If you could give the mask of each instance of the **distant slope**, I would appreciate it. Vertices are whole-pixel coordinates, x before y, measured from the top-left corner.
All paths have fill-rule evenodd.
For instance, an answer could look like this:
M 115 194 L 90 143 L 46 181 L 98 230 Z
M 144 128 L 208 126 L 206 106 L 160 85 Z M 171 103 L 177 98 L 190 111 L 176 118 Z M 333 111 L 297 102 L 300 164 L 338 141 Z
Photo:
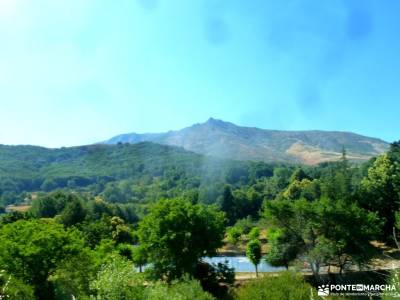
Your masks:
M 387 150 L 390 145 L 386 142 L 378 139 L 347 132 L 323 131 L 290 131 L 268 130 L 250 127 L 243 127 L 227 122 L 210 118 L 207 122 L 195 125 L 176 131 L 170 131 L 165 133 L 143 134 L 132 133 L 120 135 L 103 142 L 107 144 L 128 143 L 137 143 L 145 141 L 168 145 L 180 146 L 187 150 L 202 154 L 218 157 L 240 160 L 250 160 L 270 162 L 275 161 L 280 161 L 310 164 L 315 164 L 326 161 L 333 161 L 339 159 L 344 146 L 349 159 L 363 161 L 380 154 Z
M 70 177 L 78 177 L 91 178 L 106 177 L 121 178 L 135 176 L 136 174 L 145 172 L 153 176 L 157 176 L 161 175 L 169 168 L 180 168 L 192 169 L 197 168 L 203 159 L 201 155 L 187 151 L 181 148 L 145 142 L 133 145 L 94 145 L 52 149 L 34 146 L 14 146 L 0 145 L 0 178 L 4 177 L 25 178 L 33 181 L 38 178 L 57 178 L 57 180 L 67 179 Z
M 175 187 L 181 192 L 197 186 L 201 183 L 210 185 L 218 179 L 225 178 L 228 171 L 233 168 L 243 168 L 246 173 L 248 167 L 261 165 L 250 162 L 240 162 L 209 157 L 191 152 L 178 147 L 145 142 L 136 144 L 102 145 L 93 145 L 53 149 L 34 146 L 14 146 L 0 145 L 0 199 L 6 195 L 9 203 L 13 203 L 13 197 L 24 191 L 48 191 L 60 188 L 84 188 L 92 186 L 92 190 L 103 191 L 106 183 L 111 182 L 119 182 L 126 179 L 139 185 L 141 189 L 152 184 L 164 187 L 160 189 L 170 190 Z M 271 175 L 273 167 L 262 163 L 261 170 Z

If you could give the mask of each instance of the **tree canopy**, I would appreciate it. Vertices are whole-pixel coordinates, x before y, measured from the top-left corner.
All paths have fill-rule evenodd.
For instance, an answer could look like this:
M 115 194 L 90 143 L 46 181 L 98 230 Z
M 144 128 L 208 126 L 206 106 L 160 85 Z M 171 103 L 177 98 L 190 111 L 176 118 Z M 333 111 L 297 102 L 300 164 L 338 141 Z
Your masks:
M 155 272 L 159 278 L 166 277 L 170 280 L 179 278 L 184 274 L 194 274 L 197 265 L 202 257 L 215 255 L 217 249 L 221 246 L 225 231 L 225 219 L 223 213 L 213 206 L 207 206 L 200 204 L 192 204 L 190 201 L 182 199 L 169 199 L 160 201 L 151 208 L 149 213 L 139 224 L 138 234 L 141 246 L 145 248 L 147 253 L 149 262 L 153 264 Z

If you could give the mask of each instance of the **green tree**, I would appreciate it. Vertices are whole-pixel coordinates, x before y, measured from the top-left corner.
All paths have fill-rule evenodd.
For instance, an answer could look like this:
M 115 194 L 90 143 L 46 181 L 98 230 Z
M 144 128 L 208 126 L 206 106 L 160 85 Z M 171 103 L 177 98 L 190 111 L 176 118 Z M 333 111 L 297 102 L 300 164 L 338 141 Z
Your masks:
M 309 200 L 315 200 L 315 198 L 320 195 L 318 195 L 313 193 L 313 189 L 315 184 L 314 182 L 309 180 L 310 179 L 304 179 L 300 181 L 296 180 L 290 183 L 290 185 L 284 190 L 283 195 L 284 198 L 293 200 L 302 198 L 303 197 L 308 199 Z
M 92 297 L 99 300 L 139 300 L 144 299 L 144 285 L 142 280 L 135 271 L 132 263 L 125 259 L 117 255 L 112 255 L 109 259 L 109 261 L 102 266 L 95 279 L 90 283 L 90 287 L 93 292 Z
M 112 239 L 112 229 L 110 225 L 110 217 L 105 216 L 99 220 L 87 221 L 81 223 L 77 226 L 84 236 L 86 241 L 90 248 L 94 248 L 104 239 Z
M 55 299 L 70 299 L 72 294 L 76 299 L 87 299 L 90 294 L 90 290 L 89 286 L 91 281 L 94 280 L 98 267 L 93 251 L 86 248 L 81 250 L 78 254 L 67 258 L 58 263 L 56 271 L 51 275 L 50 280 L 55 288 Z
M 232 225 L 234 222 L 236 218 L 235 209 L 235 200 L 232 193 L 231 187 L 228 185 L 226 185 L 223 192 L 221 204 L 221 208 L 225 213 L 228 221 L 228 225 Z
M 301 181 L 305 179 L 310 179 L 310 177 L 306 174 L 302 168 L 297 168 L 292 174 L 290 178 L 290 182 L 299 181 Z
M 235 223 L 234 227 L 240 228 L 239 229 L 242 233 L 243 234 L 249 234 L 249 233 L 254 226 L 254 223 L 251 217 L 250 216 L 246 216 L 248 217 L 239 220 Z
M 392 236 L 392 233 L 395 222 L 395 214 L 400 208 L 400 143 L 393 143 L 389 152 L 378 157 L 368 171 L 368 176 L 361 181 L 361 190 L 360 201 L 363 206 L 372 211 L 376 211 L 380 217 L 384 220 L 383 234 L 382 238 L 387 239 Z
M 250 240 L 254 240 L 259 239 L 260 235 L 260 229 L 257 227 L 253 227 L 248 235 L 248 236 Z
M 239 228 L 235 226 L 231 227 L 227 230 L 227 238 L 230 243 L 234 245 L 237 245 L 242 235 L 242 230 Z
M 304 200 L 291 201 L 289 200 L 281 200 L 269 201 L 265 203 L 264 214 L 264 218 L 271 225 L 285 232 L 292 237 L 288 240 L 290 247 L 298 248 L 297 256 L 307 261 L 317 280 L 319 279 L 319 271 L 321 266 L 326 265 L 336 265 L 342 270 L 348 265 L 353 263 L 362 264 L 367 263 L 372 257 L 375 249 L 370 243 L 379 233 L 380 223 L 376 214 L 367 211 L 359 207 L 354 203 L 350 205 L 345 201 L 335 201 L 325 198 L 320 200 L 312 202 Z M 278 239 L 278 246 L 280 242 Z
M 287 269 L 289 268 L 289 263 L 294 260 L 295 260 L 300 250 L 301 245 L 301 241 L 299 241 L 297 236 L 287 231 L 283 230 L 277 230 L 273 231 L 271 230 L 268 237 L 269 245 L 269 250 L 265 258 L 267 262 L 271 265 L 276 267 L 283 266 Z
M 115 216 L 110 219 L 110 223 L 112 234 L 112 238 L 117 244 L 122 243 L 132 243 L 134 242 L 134 238 L 132 233 L 130 229 L 121 218 Z
M 39 218 L 51 218 L 61 213 L 68 203 L 80 201 L 79 197 L 76 194 L 60 192 L 54 192 L 43 196 L 39 197 L 32 202 L 32 206 L 30 212 L 34 217 Z
M 147 263 L 147 256 L 146 249 L 142 246 L 144 245 L 136 245 L 138 246 L 134 246 L 132 253 L 132 260 L 135 265 L 135 266 L 139 268 L 139 272 L 143 272 L 142 271 L 143 266 Z
M 51 178 L 47 178 L 42 184 L 40 188 L 42 190 L 48 192 L 57 188 L 57 183 L 52 179 Z
M 13 211 L 11 212 L 0 216 L 0 227 L 3 225 L 16 222 L 16 221 L 21 220 L 27 220 L 32 218 L 30 214 L 28 213 L 24 213 L 17 211 Z
M 246 255 L 254 266 L 255 266 L 256 275 L 258 278 L 258 266 L 261 261 L 262 254 L 261 251 L 261 242 L 258 240 L 252 240 L 247 244 Z
M 155 273 L 158 278 L 166 277 L 169 280 L 179 278 L 184 274 L 194 274 L 196 266 L 202 257 L 215 255 L 217 249 L 221 246 L 225 231 L 224 220 L 224 214 L 216 209 L 214 206 L 207 206 L 200 204 L 193 204 L 187 200 L 179 199 L 160 200 L 151 208 L 149 213 L 139 224 L 138 234 L 140 243 L 146 250 L 149 262 L 153 264 Z
M 24 282 L 33 286 L 35 290 L 35 295 L 40 299 L 52 299 L 54 296 L 54 291 L 52 285 L 49 281 L 49 277 L 55 272 L 59 263 L 80 253 L 84 247 L 84 241 L 76 231 L 65 231 L 63 226 L 50 221 L 46 222 L 38 220 L 29 221 L 21 220 L 14 223 L 4 225 L 0 230 L 0 268 L 22 280 Z
M 67 227 L 83 222 L 87 214 L 86 210 L 82 203 L 80 199 L 76 198 L 72 198 L 71 201 L 67 203 L 64 209 L 63 209 L 59 218 L 59 222 L 63 224 L 63 225 Z

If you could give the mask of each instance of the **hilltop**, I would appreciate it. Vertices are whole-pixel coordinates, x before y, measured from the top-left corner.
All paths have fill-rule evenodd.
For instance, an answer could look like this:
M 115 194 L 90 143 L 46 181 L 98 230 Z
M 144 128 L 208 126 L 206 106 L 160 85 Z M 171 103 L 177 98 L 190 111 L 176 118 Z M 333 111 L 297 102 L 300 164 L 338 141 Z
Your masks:
M 210 118 L 208 121 L 179 130 L 162 133 L 154 133 L 142 134 L 134 133 L 118 135 L 104 142 L 106 144 L 129 143 L 135 144 L 146 141 L 167 145 L 178 146 L 196 153 L 217 157 L 238 160 L 248 160 L 270 162 L 282 162 L 299 163 L 312 165 L 328 161 L 335 161 L 341 157 L 343 146 L 346 150 L 348 159 L 355 161 L 364 161 L 374 156 L 379 155 L 388 150 L 389 144 L 382 140 L 348 132 L 314 130 L 310 131 L 293 131 L 269 130 L 252 127 L 246 127 L 238 126 L 232 123 Z

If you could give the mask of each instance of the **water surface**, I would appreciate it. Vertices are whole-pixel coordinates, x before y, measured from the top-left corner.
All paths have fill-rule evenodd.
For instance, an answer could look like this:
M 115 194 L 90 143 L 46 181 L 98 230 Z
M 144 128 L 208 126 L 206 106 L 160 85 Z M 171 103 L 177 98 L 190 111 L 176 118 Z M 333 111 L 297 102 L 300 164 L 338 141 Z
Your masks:
M 214 264 L 227 262 L 228 266 L 235 269 L 235 272 L 255 272 L 255 268 L 253 264 L 249 260 L 246 256 L 219 256 L 215 257 L 207 257 L 203 260 L 208 263 L 214 263 Z M 285 267 L 274 267 L 269 264 L 263 260 L 258 266 L 258 272 L 273 272 L 282 271 L 286 270 Z

